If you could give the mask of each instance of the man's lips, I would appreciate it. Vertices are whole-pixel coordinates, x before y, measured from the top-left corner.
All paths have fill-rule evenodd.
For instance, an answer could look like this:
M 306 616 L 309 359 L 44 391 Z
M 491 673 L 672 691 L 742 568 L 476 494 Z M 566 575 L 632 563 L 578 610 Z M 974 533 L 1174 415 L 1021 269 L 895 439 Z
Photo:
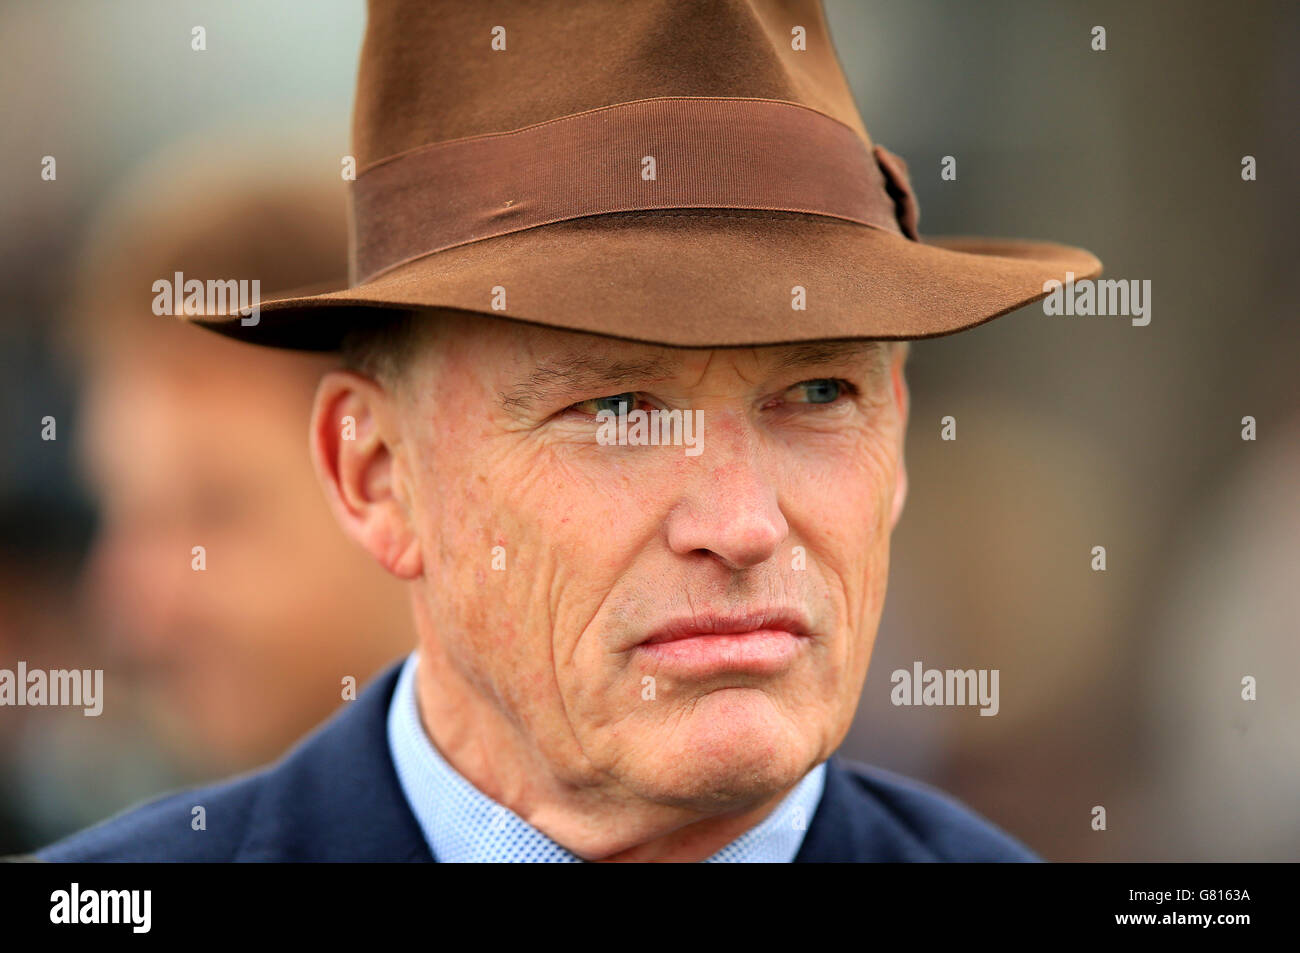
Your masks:
M 721 615 L 697 616 L 673 621 L 655 630 L 640 645 L 659 644 L 704 636 L 756 634 L 767 631 L 783 632 L 798 636 L 810 635 L 809 625 L 796 613 L 781 611 L 777 612 L 766 611 L 734 615 Z
M 658 666 L 681 676 L 705 677 L 734 672 L 762 675 L 775 675 L 786 669 L 810 639 L 811 629 L 801 616 L 785 612 L 760 612 L 741 615 L 696 617 L 674 621 L 657 629 L 635 648 Z

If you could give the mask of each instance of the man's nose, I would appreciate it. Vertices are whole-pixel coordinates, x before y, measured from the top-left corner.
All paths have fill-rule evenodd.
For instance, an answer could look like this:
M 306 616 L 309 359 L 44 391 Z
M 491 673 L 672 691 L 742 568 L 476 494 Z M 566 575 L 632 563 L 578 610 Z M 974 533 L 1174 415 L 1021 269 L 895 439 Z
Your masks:
M 777 487 L 752 440 L 739 438 L 726 448 L 717 439 L 692 463 L 699 470 L 689 476 L 687 488 L 668 515 L 666 529 L 669 547 L 676 554 L 705 553 L 732 570 L 746 569 L 770 559 L 788 535 L 789 527 L 779 505 Z

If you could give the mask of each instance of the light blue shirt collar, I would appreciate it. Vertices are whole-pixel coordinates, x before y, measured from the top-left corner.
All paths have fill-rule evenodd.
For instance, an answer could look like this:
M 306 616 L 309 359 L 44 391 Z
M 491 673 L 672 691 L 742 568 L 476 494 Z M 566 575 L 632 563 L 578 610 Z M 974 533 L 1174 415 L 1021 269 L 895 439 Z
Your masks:
M 435 858 L 441 862 L 581 862 L 581 859 L 475 788 L 443 758 L 424 731 L 418 712 L 415 679 L 418 653 L 412 653 L 404 663 L 390 704 L 387 727 L 389 748 L 402 789 Z M 823 792 L 826 768 L 824 763 L 811 770 L 764 820 L 708 858 L 705 862 L 788 863 L 796 856 Z

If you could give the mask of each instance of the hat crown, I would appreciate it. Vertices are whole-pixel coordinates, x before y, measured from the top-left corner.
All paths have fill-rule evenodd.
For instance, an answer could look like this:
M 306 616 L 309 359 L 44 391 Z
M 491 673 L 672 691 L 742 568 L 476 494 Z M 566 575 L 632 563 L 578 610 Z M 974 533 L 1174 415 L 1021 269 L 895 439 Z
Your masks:
M 359 167 L 430 143 L 513 130 L 600 107 L 658 97 L 738 97 L 783 100 L 816 109 L 849 126 L 870 144 L 832 44 L 820 0 L 713 0 L 707 3 L 685 3 L 680 0 L 638 0 L 634 3 L 591 0 L 502 0 L 468 3 L 457 0 L 370 0 L 368 25 L 361 56 L 353 126 L 354 151 Z

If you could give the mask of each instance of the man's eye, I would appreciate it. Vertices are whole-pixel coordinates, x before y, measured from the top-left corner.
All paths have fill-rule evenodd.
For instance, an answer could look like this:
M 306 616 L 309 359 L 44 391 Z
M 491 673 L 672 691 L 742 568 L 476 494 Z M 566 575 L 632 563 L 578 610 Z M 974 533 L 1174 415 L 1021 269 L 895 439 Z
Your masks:
M 636 408 L 643 398 L 637 393 L 631 391 L 619 394 L 586 400 L 575 403 L 566 409 L 594 416 L 603 411 L 607 411 L 619 417 Z
M 803 402 L 811 404 L 823 404 L 832 403 L 844 395 L 853 393 L 855 389 L 853 385 L 847 381 L 840 379 L 816 379 L 798 383 L 787 391 L 787 398 L 799 402 L 801 397 Z

